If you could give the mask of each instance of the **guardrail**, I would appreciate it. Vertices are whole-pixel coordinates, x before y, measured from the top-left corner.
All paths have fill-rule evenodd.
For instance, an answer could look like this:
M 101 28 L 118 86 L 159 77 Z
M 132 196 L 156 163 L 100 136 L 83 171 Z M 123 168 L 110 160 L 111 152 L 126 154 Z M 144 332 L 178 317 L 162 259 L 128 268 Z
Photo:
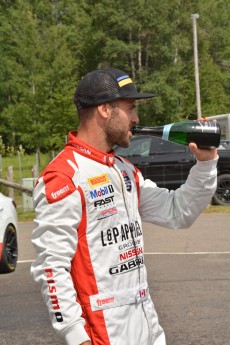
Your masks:
M 0 180 L 0 184 L 2 184 L 8 187 L 9 187 L 19 190 L 24 193 L 28 195 L 28 196 L 32 196 L 33 192 L 33 188 L 24 186 L 7 180 L 1 179 Z

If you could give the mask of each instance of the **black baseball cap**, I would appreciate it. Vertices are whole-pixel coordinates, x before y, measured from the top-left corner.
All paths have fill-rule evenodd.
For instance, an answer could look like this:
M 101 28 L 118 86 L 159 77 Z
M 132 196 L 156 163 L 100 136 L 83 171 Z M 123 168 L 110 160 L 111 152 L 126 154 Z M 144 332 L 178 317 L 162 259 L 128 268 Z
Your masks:
M 127 73 L 119 69 L 111 68 L 104 69 L 97 69 L 85 75 L 78 85 L 74 95 L 74 103 L 78 109 L 85 108 L 98 105 L 109 102 L 119 99 L 134 99 L 138 100 L 151 98 L 158 95 L 150 93 L 139 93 L 134 85 L 132 80 Z

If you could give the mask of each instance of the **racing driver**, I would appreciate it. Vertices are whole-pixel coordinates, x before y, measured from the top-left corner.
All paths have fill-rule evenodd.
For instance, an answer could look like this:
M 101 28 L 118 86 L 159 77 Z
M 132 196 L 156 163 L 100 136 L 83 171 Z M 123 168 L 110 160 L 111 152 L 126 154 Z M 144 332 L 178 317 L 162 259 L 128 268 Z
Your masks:
M 190 143 L 189 147 L 196 157 L 197 163 L 192 168 L 185 184 L 175 191 L 160 188 L 152 181 L 144 179 L 140 171 L 128 161 L 114 154 L 113 146 L 129 147 L 130 142 L 131 128 L 139 122 L 136 107 L 137 100 L 153 98 L 155 94 L 139 93 L 128 74 L 116 68 L 94 70 L 86 75 L 79 83 L 74 96 L 79 118 L 79 126 L 77 131 L 69 133 L 69 140 L 64 149 L 46 168 L 38 180 L 34 193 L 34 202 L 36 215 L 32 241 L 37 253 L 37 257 L 31 268 L 33 278 L 40 286 L 54 328 L 67 345 L 166 345 L 164 332 L 158 321 L 158 317 L 149 293 L 144 256 L 142 221 L 173 229 L 189 227 L 211 200 L 216 188 L 216 179 L 217 149 L 203 150 L 198 148 L 195 143 Z

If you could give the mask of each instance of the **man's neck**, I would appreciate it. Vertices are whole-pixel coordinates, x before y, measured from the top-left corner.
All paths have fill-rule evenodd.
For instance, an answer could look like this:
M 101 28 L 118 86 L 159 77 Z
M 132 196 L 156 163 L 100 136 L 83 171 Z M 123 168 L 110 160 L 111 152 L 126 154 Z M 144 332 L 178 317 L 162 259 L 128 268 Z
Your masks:
M 77 132 L 77 137 L 82 141 L 96 149 L 102 152 L 109 153 L 111 150 L 110 146 L 109 148 L 106 142 L 104 132 L 99 128 L 98 128 L 94 130 L 84 128 L 79 128 L 79 129 Z

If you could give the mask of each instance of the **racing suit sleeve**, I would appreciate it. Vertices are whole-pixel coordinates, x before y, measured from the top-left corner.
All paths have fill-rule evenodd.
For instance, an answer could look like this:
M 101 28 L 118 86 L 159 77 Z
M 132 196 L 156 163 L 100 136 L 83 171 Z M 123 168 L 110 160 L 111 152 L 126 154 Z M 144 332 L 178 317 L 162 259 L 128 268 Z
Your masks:
M 45 184 L 44 177 L 40 178 L 38 183 L 34 191 L 34 203 L 36 215 L 35 224 L 35 228 L 32 234 L 32 242 L 36 251 L 37 258 L 32 265 L 31 272 L 33 279 L 40 285 L 43 298 L 47 306 L 50 318 L 54 329 L 65 341 L 67 345 L 77 345 L 90 340 L 84 328 L 85 320 L 81 317 L 82 313 L 81 307 L 76 301 L 76 293 L 70 273 L 71 269 L 71 261 L 75 255 L 78 241 L 78 237 L 77 230 L 81 220 L 82 212 L 82 206 L 80 194 L 70 178 L 61 173 L 50 173 Z M 55 191 L 54 186 L 58 186 L 59 189 Z
M 217 157 L 216 159 L 207 161 L 199 161 L 191 168 L 190 173 L 185 183 L 181 187 L 174 191 L 163 188 L 158 188 L 155 183 L 149 180 L 144 180 L 142 175 L 139 172 L 140 194 L 140 214 L 143 221 L 153 223 L 163 227 L 174 228 L 187 228 L 192 224 L 203 210 L 210 202 L 212 197 L 215 192 L 217 184 L 217 171 L 216 166 L 218 159 Z

